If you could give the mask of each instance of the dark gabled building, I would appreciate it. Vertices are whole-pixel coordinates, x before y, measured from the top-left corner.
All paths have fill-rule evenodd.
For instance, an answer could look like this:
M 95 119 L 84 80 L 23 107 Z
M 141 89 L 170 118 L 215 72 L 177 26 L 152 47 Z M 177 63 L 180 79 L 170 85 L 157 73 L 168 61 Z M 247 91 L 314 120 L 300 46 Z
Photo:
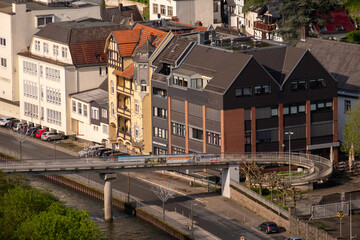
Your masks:
M 134 22 L 144 21 L 144 20 L 137 6 L 135 5 L 123 6 L 123 4 L 119 4 L 118 7 L 108 8 L 101 8 L 100 10 L 100 14 L 103 21 L 110 22 L 123 25 L 133 25 Z
M 200 45 L 178 38 L 173 38 L 150 62 L 154 68 L 152 79 L 153 131 L 153 150 L 155 154 L 164 153 L 183 153 L 196 152 L 217 153 L 287 151 L 289 146 L 285 132 L 293 132 L 291 146 L 292 151 L 320 154 L 328 157 L 331 147 L 337 147 L 337 83 L 334 79 L 309 51 L 291 47 L 274 47 L 239 53 Z M 333 155 L 337 160 L 337 148 Z

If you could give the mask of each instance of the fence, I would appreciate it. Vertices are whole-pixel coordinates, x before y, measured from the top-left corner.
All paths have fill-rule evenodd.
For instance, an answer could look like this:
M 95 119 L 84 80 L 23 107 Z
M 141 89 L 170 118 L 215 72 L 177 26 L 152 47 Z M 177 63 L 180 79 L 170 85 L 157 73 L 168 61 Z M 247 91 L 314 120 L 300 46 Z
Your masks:
M 339 211 L 343 211 L 345 215 L 349 215 L 350 211 L 350 201 L 345 201 L 347 202 L 341 202 L 326 204 L 310 206 L 299 206 L 295 208 L 295 210 L 294 214 L 297 216 L 311 216 L 312 219 L 327 218 L 332 217 L 336 217 Z M 352 210 L 356 210 L 360 209 L 360 200 L 352 200 L 351 203 L 351 208 Z

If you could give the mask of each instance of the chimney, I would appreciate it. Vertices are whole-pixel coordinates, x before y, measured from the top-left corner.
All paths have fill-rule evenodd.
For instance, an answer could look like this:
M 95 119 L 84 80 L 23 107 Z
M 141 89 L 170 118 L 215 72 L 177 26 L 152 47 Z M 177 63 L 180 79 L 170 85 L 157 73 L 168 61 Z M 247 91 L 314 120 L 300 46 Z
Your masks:
M 118 5 L 119 12 L 121 13 L 122 11 L 123 5 L 124 4 L 120 3 Z
M 200 22 L 199 20 L 195 22 L 195 26 L 202 26 L 201 20 Z
M 308 37 L 308 27 L 304 26 L 302 26 L 301 29 L 301 36 L 300 41 L 301 41 L 305 42 L 307 37 Z
M 20 12 L 25 12 L 26 10 L 26 4 L 25 0 L 16 0 L 16 1 L 12 3 L 12 11 L 13 13 Z

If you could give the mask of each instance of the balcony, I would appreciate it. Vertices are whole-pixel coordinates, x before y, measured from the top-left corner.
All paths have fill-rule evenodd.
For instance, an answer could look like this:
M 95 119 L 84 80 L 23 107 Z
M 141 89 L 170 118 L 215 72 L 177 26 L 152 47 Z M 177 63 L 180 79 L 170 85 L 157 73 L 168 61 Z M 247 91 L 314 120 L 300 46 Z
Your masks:
M 260 30 L 268 32 L 270 32 L 276 29 L 276 25 L 274 24 L 266 24 L 261 21 L 255 21 L 254 24 L 254 29 L 256 30 Z
M 118 119 L 118 137 L 119 137 L 125 140 L 131 140 L 131 123 L 130 119 L 126 118 L 120 116 Z
M 131 115 L 131 101 L 130 97 L 127 96 L 122 94 L 118 94 L 118 106 L 119 106 L 117 110 L 118 114 L 124 115 L 130 117 Z
M 117 80 L 117 91 L 131 95 L 135 94 L 134 93 L 134 90 L 132 88 L 132 81 L 127 79 L 125 79 L 121 77 L 120 76 Z

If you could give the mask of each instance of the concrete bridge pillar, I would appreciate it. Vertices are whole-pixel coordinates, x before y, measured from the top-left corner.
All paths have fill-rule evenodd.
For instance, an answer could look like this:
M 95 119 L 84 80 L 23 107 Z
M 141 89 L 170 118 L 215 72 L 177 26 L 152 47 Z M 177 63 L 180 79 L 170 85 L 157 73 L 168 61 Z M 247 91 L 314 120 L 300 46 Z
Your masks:
M 237 182 L 239 182 L 239 167 L 236 163 L 236 165 L 230 165 L 226 168 L 222 168 L 222 174 L 221 178 L 222 184 L 221 182 L 222 192 L 222 196 L 229 198 L 230 198 L 230 181 L 233 180 Z
M 111 181 L 116 178 L 116 174 L 113 173 L 105 174 L 100 173 L 100 177 L 105 181 L 104 188 L 104 217 L 106 221 L 110 221 L 113 219 L 112 208 L 112 183 Z

